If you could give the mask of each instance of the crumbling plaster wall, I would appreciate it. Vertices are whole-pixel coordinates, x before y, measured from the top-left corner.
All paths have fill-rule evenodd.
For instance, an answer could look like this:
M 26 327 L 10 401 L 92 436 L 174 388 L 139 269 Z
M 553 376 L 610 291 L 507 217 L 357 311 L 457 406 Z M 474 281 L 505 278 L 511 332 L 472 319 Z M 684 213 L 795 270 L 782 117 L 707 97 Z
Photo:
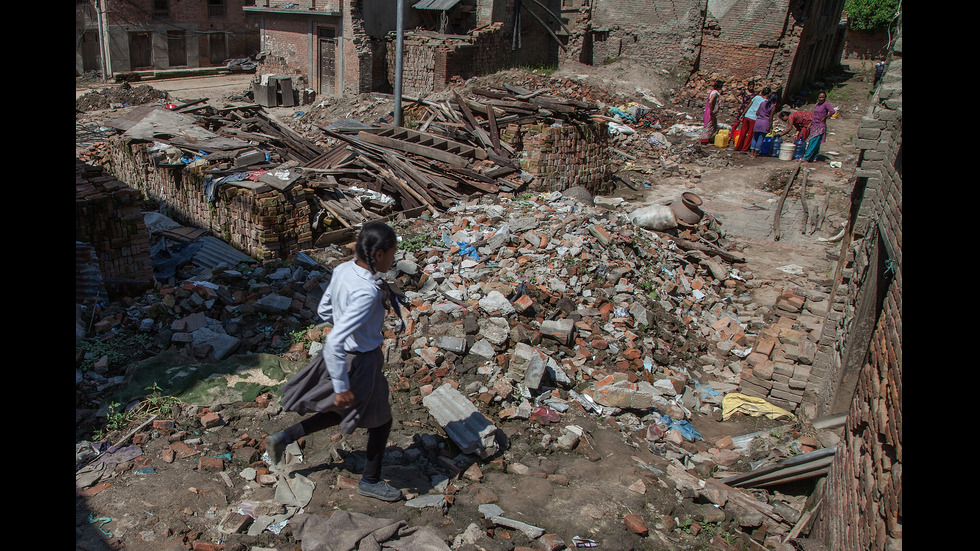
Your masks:
M 556 64 L 559 45 L 526 10 L 532 10 L 547 22 L 543 10 L 528 1 L 524 3 L 519 31 L 515 33 L 513 13 L 514 0 L 499 0 L 495 2 L 480 2 L 477 7 L 477 22 L 490 17 L 502 17 L 502 20 L 486 22 L 466 35 L 444 35 L 433 32 L 406 32 L 403 44 L 402 93 L 412 97 L 446 89 L 451 83 L 517 66 L 532 67 Z M 389 33 L 387 49 L 387 72 L 389 84 L 393 85 L 395 77 L 395 33 Z
M 876 90 L 873 103 L 859 127 L 857 144 L 861 151 L 852 200 L 851 231 L 842 246 L 832 307 L 826 322 L 817 358 L 828 366 L 826 382 L 818 397 L 819 413 L 847 413 L 844 435 L 828 475 L 822 504 L 812 534 L 835 549 L 901 549 L 902 531 L 902 81 L 902 48 L 899 36 L 881 84 Z
M 844 0 L 656 0 L 641 3 L 628 0 L 592 0 L 591 6 L 580 6 L 573 0 L 562 10 L 565 21 L 572 26 L 568 51 L 561 59 L 597 65 L 625 59 L 637 70 L 646 68 L 683 77 L 692 74 L 714 75 L 725 80 L 751 79 L 778 82 L 787 94 L 796 91 L 808 81 L 821 76 L 839 61 L 845 34 L 839 21 Z
M 694 68 L 700 44 L 701 29 L 704 23 L 707 0 L 655 0 L 648 2 L 637 2 L 629 0 L 595 0 L 592 9 L 591 23 L 592 57 L 591 64 L 597 65 L 619 59 L 627 59 L 640 65 L 670 70 L 680 67 L 686 68 L 688 72 Z
M 788 14 L 792 0 L 708 0 L 704 35 L 702 41 L 700 68 L 705 72 L 721 72 L 731 76 L 742 77 L 757 75 L 771 78 L 786 77 L 780 74 L 794 48 L 786 44 Z
M 386 0 L 339 0 L 321 1 L 305 0 L 296 3 L 278 1 L 261 3 L 260 8 L 268 8 L 274 11 L 253 11 L 253 16 L 261 21 L 262 35 L 262 49 L 266 53 L 259 72 L 303 77 L 301 82 L 316 90 L 322 90 L 320 69 L 321 65 L 318 34 L 320 27 L 333 28 L 335 33 L 335 53 L 332 89 L 337 95 L 364 93 L 385 88 L 384 59 L 385 35 L 395 27 L 395 12 Z M 414 24 L 414 19 L 406 17 L 405 26 Z M 284 11 L 283 5 L 296 4 L 293 8 Z

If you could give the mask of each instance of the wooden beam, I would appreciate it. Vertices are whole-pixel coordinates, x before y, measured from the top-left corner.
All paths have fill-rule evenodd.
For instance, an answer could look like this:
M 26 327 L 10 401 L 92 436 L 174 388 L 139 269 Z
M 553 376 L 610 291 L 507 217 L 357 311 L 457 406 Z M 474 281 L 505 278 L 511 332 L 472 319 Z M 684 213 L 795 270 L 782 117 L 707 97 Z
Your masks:
M 462 167 L 468 165 L 469 161 L 461 156 L 434 148 L 387 137 L 374 135 L 375 134 L 364 132 L 358 132 L 358 139 L 365 142 L 386 148 L 413 154 L 448 163 L 449 164 Z

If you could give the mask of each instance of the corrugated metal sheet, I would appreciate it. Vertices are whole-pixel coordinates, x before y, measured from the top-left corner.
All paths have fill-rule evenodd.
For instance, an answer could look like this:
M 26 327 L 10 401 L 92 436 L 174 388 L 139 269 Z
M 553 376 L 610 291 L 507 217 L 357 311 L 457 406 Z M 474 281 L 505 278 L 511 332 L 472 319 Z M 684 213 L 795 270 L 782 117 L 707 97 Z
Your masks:
M 425 10 L 448 11 L 457 5 L 461 0 L 421 0 L 412 6 L 414 9 Z
M 476 454 L 483 458 L 492 457 L 499 449 L 496 438 L 497 428 L 463 395 L 450 385 L 445 384 L 423 398 L 423 403 L 431 414 L 463 453 Z
M 256 260 L 236 249 L 218 238 L 211 236 L 204 236 L 196 241 L 203 245 L 193 258 L 194 265 L 210 269 L 222 263 L 232 268 L 242 262 L 253 263 L 257 262 Z

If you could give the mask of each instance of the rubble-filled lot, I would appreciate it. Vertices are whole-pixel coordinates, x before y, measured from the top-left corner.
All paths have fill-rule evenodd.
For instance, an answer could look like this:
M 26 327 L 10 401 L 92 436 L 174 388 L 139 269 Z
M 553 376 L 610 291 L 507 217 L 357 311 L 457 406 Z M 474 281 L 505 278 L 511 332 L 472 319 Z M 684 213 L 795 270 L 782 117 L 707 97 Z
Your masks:
M 396 420 L 383 474 L 410 499 L 389 505 L 356 495 L 364 434 L 316 433 L 291 449 L 287 466 L 274 470 L 263 460 L 262 438 L 299 418 L 278 408 L 275 389 L 315 353 L 324 333 L 313 312 L 332 267 L 351 256 L 343 244 L 312 250 L 291 262 L 180 268 L 170 282 L 131 300 L 78 307 L 76 326 L 87 336 L 77 358 L 76 426 L 77 547 L 81 549 L 313 549 L 315 530 L 340 530 L 366 518 L 404 524 L 388 541 L 426 535 L 452 549 L 556 549 L 595 545 L 600 549 L 757 549 L 749 537 L 774 547 L 805 525 L 807 486 L 738 490 L 720 481 L 773 465 L 833 447 L 833 428 L 741 412 L 726 419 L 725 395 L 739 396 L 742 371 L 752 366 L 744 355 L 764 329 L 789 312 L 799 333 L 816 330 L 805 321 L 821 314 L 821 285 L 774 283 L 740 263 L 747 249 L 710 217 L 677 233 L 645 230 L 632 222 L 628 204 L 569 191 L 565 193 L 502 193 L 480 197 L 440 212 L 394 222 L 401 239 L 397 265 L 389 276 L 408 302 L 405 333 L 392 321 L 386 356 Z M 724 169 L 733 163 L 729 156 L 678 147 L 661 152 L 649 142 L 624 133 L 617 141 L 629 183 L 619 194 L 637 198 L 656 176 L 701 183 L 701 167 Z M 476 411 L 481 433 L 446 431 L 447 405 Z M 125 425 L 115 413 L 137 403 L 148 415 Z M 677 197 L 686 185 L 656 190 Z

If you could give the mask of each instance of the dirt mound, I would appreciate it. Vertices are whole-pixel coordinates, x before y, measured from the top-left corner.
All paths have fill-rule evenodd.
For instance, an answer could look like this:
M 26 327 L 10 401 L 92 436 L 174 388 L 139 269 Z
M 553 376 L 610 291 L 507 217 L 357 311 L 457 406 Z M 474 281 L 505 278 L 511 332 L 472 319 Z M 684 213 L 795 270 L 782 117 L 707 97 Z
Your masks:
M 128 105 L 140 105 L 165 101 L 168 96 L 166 92 L 157 90 L 146 84 L 140 85 L 134 87 L 127 83 L 125 83 L 117 87 L 104 88 L 90 92 L 76 99 L 76 110 L 86 112 L 108 109 L 115 105 L 123 106 Z

